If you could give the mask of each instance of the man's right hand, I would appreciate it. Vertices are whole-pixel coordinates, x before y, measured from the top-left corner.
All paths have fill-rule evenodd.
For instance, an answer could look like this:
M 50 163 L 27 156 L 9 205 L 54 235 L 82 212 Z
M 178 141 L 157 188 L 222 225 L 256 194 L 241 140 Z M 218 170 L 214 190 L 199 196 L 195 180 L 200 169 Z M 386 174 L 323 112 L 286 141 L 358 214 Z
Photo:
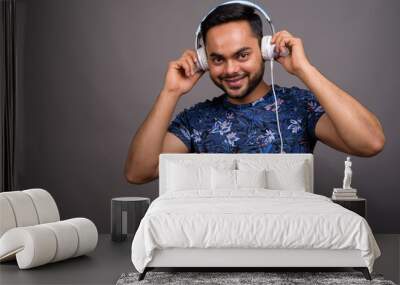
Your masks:
M 165 81 L 163 90 L 169 93 L 173 93 L 180 97 L 182 95 L 190 91 L 196 83 L 204 73 L 204 71 L 198 69 L 196 65 L 197 60 L 197 56 L 195 50 L 186 50 L 181 57 L 177 60 L 169 63 L 167 72 L 165 77 Z

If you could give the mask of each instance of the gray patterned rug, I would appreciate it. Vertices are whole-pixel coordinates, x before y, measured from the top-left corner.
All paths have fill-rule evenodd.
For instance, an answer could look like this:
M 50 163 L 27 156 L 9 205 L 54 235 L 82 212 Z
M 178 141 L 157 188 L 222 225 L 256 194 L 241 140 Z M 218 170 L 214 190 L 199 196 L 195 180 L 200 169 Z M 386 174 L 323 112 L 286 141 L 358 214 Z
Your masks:
M 366 280 L 361 272 L 161 272 L 150 271 L 146 275 L 144 280 L 138 281 L 139 273 L 123 273 L 115 285 L 151 284 L 155 284 L 159 285 L 168 284 L 176 285 L 193 284 L 211 284 L 215 285 L 220 284 L 226 285 L 239 284 L 265 284 L 272 285 L 313 284 L 343 285 L 350 284 L 368 284 L 391 285 L 396 285 L 394 282 L 384 279 L 381 274 L 371 274 L 372 280 L 370 281 Z

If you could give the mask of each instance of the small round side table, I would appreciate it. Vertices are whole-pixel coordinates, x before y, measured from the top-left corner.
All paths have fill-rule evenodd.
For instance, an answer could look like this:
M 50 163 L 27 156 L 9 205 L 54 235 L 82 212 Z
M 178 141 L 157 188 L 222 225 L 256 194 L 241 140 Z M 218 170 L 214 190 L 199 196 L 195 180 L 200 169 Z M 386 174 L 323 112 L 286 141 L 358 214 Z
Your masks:
M 150 199 L 145 197 L 119 197 L 111 199 L 111 235 L 112 241 L 124 241 L 127 237 L 128 233 L 132 233 L 135 234 L 139 226 L 141 220 L 145 214 L 150 204 Z

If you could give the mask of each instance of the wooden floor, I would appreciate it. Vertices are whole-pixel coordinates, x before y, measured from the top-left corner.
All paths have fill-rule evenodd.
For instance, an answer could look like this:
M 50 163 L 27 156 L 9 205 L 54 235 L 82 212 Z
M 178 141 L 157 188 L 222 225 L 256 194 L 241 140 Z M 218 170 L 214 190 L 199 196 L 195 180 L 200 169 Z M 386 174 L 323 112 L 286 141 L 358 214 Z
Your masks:
M 103 234 L 99 236 L 99 242 L 96 250 L 87 256 L 84 256 L 27 270 L 19 270 L 15 261 L 0 264 L 0 285 L 13 284 L 115 284 L 119 277 L 122 273 L 135 271 L 130 258 L 130 250 L 132 237 L 121 243 L 112 242 L 109 235 Z M 376 234 L 376 239 L 382 252 L 382 256 L 375 262 L 374 272 L 384 274 L 385 278 L 393 281 L 398 284 L 400 275 L 400 235 L 384 235 Z

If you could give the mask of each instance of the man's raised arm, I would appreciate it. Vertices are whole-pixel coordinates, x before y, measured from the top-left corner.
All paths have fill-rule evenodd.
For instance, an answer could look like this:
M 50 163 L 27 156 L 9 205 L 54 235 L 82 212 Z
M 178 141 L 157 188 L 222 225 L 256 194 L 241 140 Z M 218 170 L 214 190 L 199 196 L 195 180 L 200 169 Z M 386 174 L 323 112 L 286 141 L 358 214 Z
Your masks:
M 169 124 L 177 103 L 180 97 L 190 91 L 204 72 L 196 72 L 195 61 L 197 60 L 195 52 L 187 49 L 179 60 L 170 62 L 168 68 L 165 79 L 165 84 L 152 109 L 141 126 L 134 136 L 130 145 L 127 159 L 125 165 L 125 177 L 129 183 L 138 184 L 148 183 L 158 177 L 158 163 L 159 153 L 168 152 L 176 153 L 189 151 L 183 142 L 171 133 L 167 132 Z
M 276 60 L 290 73 L 297 76 L 310 90 L 315 96 L 320 104 L 326 112 L 319 120 L 315 128 L 315 133 L 319 140 L 332 147 L 346 153 L 361 156 L 372 156 L 382 151 L 385 143 L 385 137 L 382 126 L 376 116 L 363 106 L 356 100 L 325 77 L 314 67 L 310 63 L 306 57 L 301 39 L 293 37 L 288 31 L 280 31 L 274 35 L 271 41 L 276 44 L 277 52 L 281 52 L 283 47 L 288 47 L 291 51 L 291 55 L 287 57 L 281 57 Z

